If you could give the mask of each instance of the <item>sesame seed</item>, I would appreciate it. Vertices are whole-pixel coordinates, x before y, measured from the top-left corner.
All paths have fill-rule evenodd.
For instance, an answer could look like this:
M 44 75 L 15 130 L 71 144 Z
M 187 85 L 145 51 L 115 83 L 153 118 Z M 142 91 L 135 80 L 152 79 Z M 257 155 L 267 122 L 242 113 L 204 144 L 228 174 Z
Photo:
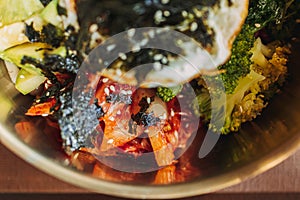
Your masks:
M 181 12 L 181 13 L 183 17 L 187 17 L 188 16 L 188 12 L 184 10 L 184 11 Z
M 147 103 L 150 104 L 151 102 L 151 98 L 149 97 L 147 97 Z
M 150 38 L 154 38 L 155 34 L 154 30 L 150 30 L 148 33 L 148 34 Z
M 119 77 L 120 76 L 122 75 L 122 71 L 120 69 L 116 69 L 116 73 Z
M 120 115 L 121 113 L 121 111 L 119 109 L 117 112 L 117 115 Z
M 261 24 L 257 23 L 255 25 L 256 28 L 260 28 L 261 26 Z
M 110 87 L 111 92 L 112 91 L 115 92 L 115 88 L 112 84 Z
M 169 17 L 171 15 L 170 11 L 166 11 L 168 10 L 164 11 L 163 13 L 165 17 Z
M 20 79 L 24 79 L 26 77 L 24 75 L 20 75 L 19 77 Z
M 198 28 L 198 24 L 195 22 L 194 21 L 191 25 L 190 30 L 193 32 L 197 30 Z
M 162 65 L 160 63 L 156 62 L 152 64 L 154 65 L 153 66 L 154 70 L 159 71 L 162 69 Z
M 179 112 L 178 114 L 180 115 L 187 116 L 187 113 L 183 112 Z
M 113 51 L 111 50 L 115 49 L 116 45 L 114 44 L 110 44 L 112 45 L 107 46 L 106 50 L 107 48 L 107 51 Z
M 141 47 L 137 44 L 132 47 L 132 52 L 134 52 L 135 53 L 140 51 L 141 49 Z
M 108 88 L 105 88 L 104 91 L 107 96 L 109 96 L 110 93 Z
M 164 4 L 168 4 L 170 0 L 161 0 L 161 3 Z
M 129 29 L 127 33 L 129 38 L 132 38 L 135 34 L 136 30 L 134 29 Z
M 107 142 L 107 144 L 111 144 L 115 141 L 113 139 L 109 139 Z
M 126 60 L 127 58 L 126 54 L 124 53 L 119 53 L 119 56 L 122 60 Z
M 148 38 L 144 38 L 140 43 L 140 46 L 145 46 L 149 41 L 149 39 Z
M 99 65 L 100 64 L 104 63 L 103 62 L 103 61 L 100 57 L 98 60 Z
M 47 91 L 46 96 L 50 96 L 50 92 L 48 92 Z
M 89 31 L 92 33 L 97 31 L 98 29 L 98 25 L 97 24 L 93 24 L 89 27 Z
M 168 58 L 166 57 L 162 57 L 164 58 L 160 61 L 164 64 L 167 64 L 168 62 Z
M 156 11 L 156 13 L 154 15 L 154 19 L 156 24 L 160 24 L 158 23 L 165 21 L 164 17 L 163 16 L 163 12 L 160 10 Z
M 112 116 L 108 118 L 112 121 L 115 121 L 115 118 Z
M 163 55 L 161 54 L 157 54 L 153 57 L 155 58 L 153 59 L 157 61 L 162 59 L 163 57 Z
M 106 83 L 110 80 L 108 78 L 104 78 L 102 81 L 104 83 Z
M 175 115 L 175 113 L 173 109 L 171 109 L 171 116 L 174 117 Z

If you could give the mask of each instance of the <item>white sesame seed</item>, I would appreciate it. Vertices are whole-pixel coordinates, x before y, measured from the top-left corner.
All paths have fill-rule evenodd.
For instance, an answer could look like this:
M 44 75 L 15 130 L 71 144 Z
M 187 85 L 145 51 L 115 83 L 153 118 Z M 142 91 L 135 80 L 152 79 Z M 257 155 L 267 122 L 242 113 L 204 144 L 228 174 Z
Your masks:
M 171 116 L 174 117 L 175 115 L 175 113 L 173 109 L 171 109 Z
M 47 117 L 49 115 L 47 114 L 42 114 L 42 117 Z
M 150 104 L 151 102 L 151 98 L 149 97 L 147 97 L 147 103 Z
M 104 83 L 106 83 L 110 80 L 108 78 L 104 78 L 102 81 Z
M 160 71 L 162 69 L 162 65 L 160 63 L 156 62 L 154 64 L 153 62 L 153 67 L 155 71 Z
M 260 28 L 261 26 L 261 24 L 257 23 L 255 25 L 256 28 Z
M 154 16 L 155 23 L 158 24 L 161 22 L 163 22 L 165 20 L 163 16 L 163 12 L 160 10 L 156 11 L 156 12 Z
M 163 13 L 165 17 L 169 17 L 171 15 L 170 11 L 167 10 L 163 12 Z
M 115 121 L 115 118 L 112 116 L 108 118 L 112 121 Z
M 149 133 L 149 129 L 147 129 L 143 132 L 148 133 Z
M 136 30 L 134 29 L 129 29 L 127 33 L 129 38 L 132 38 L 135 34 Z
M 119 77 L 120 75 L 121 77 L 122 73 L 121 69 L 116 69 L 116 73 Z
M 187 17 L 188 16 L 188 12 L 184 10 L 184 11 L 181 12 L 181 13 L 183 17 Z
M 20 75 L 19 77 L 20 79 L 24 79 L 26 77 L 24 75 Z
M 121 111 L 119 109 L 117 112 L 117 115 L 120 115 L 121 113 Z
M 111 92 L 112 91 L 115 92 L 115 88 L 112 84 L 110 87 Z
M 107 96 L 109 96 L 110 93 L 108 88 L 105 88 L 104 91 Z
M 187 116 L 187 113 L 183 112 L 179 112 L 178 114 L 180 115 Z
M 148 33 L 148 34 L 150 38 L 154 38 L 155 34 L 154 30 L 150 30 Z
M 145 46 L 149 41 L 149 39 L 148 38 L 144 38 L 140 43 L 140 46 Z
M 164 64 L 167 64 L 168 62 L 168 58 L 166 57 L 162 57 L 164 58 L 160 61 Z
M 89 31 L 92 33 L 97 31 L 98 29 L 98 25 L 97 24 L 93 24 L 89 27 Z
M 198 28 L 198 24 L 195 22 L 194 21 L 191 25 L 190 30 L 193 32 L 197 30 Z
M 107 144 L 111 144 L 115 141 L 113 139 L 109 139 L 107 142 Z
M 157 54 L 153 57 L 155 58 L 153 59 L 157 61 L 162 59 L 163 57 L 163 55 L 161 54 Z
M 124 53 L 119 53 L 119 56 L 122 60 L 126 60 L 127 58 L 126 54 Z
M 104 63 L 103 62 L 103 61 L 100 57 L 98 60 L 99 65 L 100 64 Z
M 161 3 L 164 4 L 168 4 L 170 0 L 161 0 Z
M 115 49 L 116 45 L 114 44 L 110 44 L 112 45 L 107 46 L 106 50 L 107 48 L 107 51 L 113 51 L 111 50 Z
M 141 47 L 137 44 L 132 47 L 132 52 L 134 52 L 135 53 L 140 51 L 141 49 Z

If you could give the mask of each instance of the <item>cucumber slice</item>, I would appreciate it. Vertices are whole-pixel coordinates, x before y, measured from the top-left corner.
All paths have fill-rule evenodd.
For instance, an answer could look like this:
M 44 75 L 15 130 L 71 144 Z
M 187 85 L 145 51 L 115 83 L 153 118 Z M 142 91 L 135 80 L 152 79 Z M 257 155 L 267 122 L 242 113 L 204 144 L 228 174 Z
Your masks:
M 27 19 L 35 13 L 40 12 L 44 7 L 40 1 L 41 0 L 0 0 L 0 27 L 17 22 L 19 22 Z
M 31 73 L 24 69 L 21 69 L 19 72 L 17 77 L 15 86 L 18 91 L 25 95 L 31 92 L 37 88 L 45 81 L 46 81 L 46 77 L 45 77 L 42 75 L 35 73 Z
M 41 13 L 41 17 L 47 22 L 50 23 L 55 26 L 59 28 L 63 29 L 63 25 L 62 18 L 59 16 L 57 8 L 58 6 L 58 0 L 53 0 L 53 1 L 49 3 Z
M 53 49 L 48 45 L 44 43 L 40 43 L 36 42 L 38 43 L 26 43 L 12 47 L 0 53 L 0 58 L 7 61 L 14 63 L 16 65 L 21 68 L 24 68 L 25 66 L 21 64 L 21 61 L 24 56 L 32 57 L 41 61 L 44 57 L 44 53 L 51 54 L 56 54 L 60 55 L 64 57 L 66 54 L 66 48 L 64 47 L 58 47 L 57 49 Z

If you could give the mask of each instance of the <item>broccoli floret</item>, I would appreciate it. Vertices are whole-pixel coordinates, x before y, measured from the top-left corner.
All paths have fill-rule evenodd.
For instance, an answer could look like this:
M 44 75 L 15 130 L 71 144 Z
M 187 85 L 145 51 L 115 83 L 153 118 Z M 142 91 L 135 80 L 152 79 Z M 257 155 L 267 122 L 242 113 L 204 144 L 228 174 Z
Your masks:
M 197 97 L 193 100 L 192 105 L 192 107 L 195 112 L 195 114 L 203 119 L 207 122 L 209 122 L 211 115 L 211 98 L 209 92 L 210 91 L 206 88 L 202 88 L 196 93 L 198 93 Z
M 164 87 L 158 87 L 157 89 L 157 93 L 156 91 L 157 96 L 161 98 L 164 102 L 169 102 L 171 100 L 178 94 L 182 91 L 183 87 L 183 85 L 177 85 L 179 86 L 169 87 L 170 88 Z
M 232 49 L 232 55 L 229 61 L 223 65 L 217 68 L 220 70 L 224 70 L 225 72 L 220 75 L 227 93 L 232 93 L 235 89 L 238 84 L 239 80 L 247 75 L 250 71 L 250 67 L 252 63 L 251 58 L 252 54 L 251 50 L 253 46 L 255 39 L 254 35 L 255 31 L 255 29 L 250 27 L 249 25 L 244 25 L 240 33 L 237 37 L 233 44 Z
M 291 35 L 292 26 L 296 24 L 296 19 L 299 15 L 300 2 L 293 0 L 250 0 L 249 14 L 244 25 L 240 33 L 236 38 L 232 47 L 232 54 L 228 62 L 218 68 L 220 73 L 214 76 L 204 75 L 198 79 L 198 84 L 201 88 L 197 90 L 197 97 L 193 102 L 192 107 L 195 111 L 206 123 L 210 122 L 209 128 L 216 132 L 224 134 L 237 131 L 240 129 L 242 123 L 249 121 L 257 117 L 267 105 L 269 100 L 279 89 L 286 77 L 287 71 L 288 54 L 290 53 L 290 49 L 283 44 L 279 39 L 288 39 Z M 260 37 L 269 44 L 264 45 Z M 218 95 L 224 98 L 219 101 Z
M 260 38 L 255 40 L 250 51 L 251 53 L 249 69 L 250 71 L 246 76 L 239 79 L 233 92 L 230 93 L 224 90 L 226 101 L 225 105 L 223 101 L 210 101 L 210 96 L 220 93 L 220 88 L 208 87 L 202 79 L 199 79 L 198 83 L 202 89 L 196 91 L 198 92 L 197 98 L 194 102 L 193 106 L 195 113 L 201 116 L 206 122 L 214 118 L 214 123 L 209 124 L 209 128 L 216 132 L 225 134 L 238 131 L 243 123 L 247 121 L 250 121 L 258 116 L 268 103 L 269 97 L 278 91 L 279 86 L 284 82 L 287 72 L 287 63 L 288 59 L 287 56 L 290 52 L 289 48 L 284 46 L 278 42 L 272 43 L 266 46 L 262 43 Z M 213 117 L 210 103 L 215 103 L 214 108 L 219 111 Z M 216 80 L 221 77 L 220 75 L 213 78 Z

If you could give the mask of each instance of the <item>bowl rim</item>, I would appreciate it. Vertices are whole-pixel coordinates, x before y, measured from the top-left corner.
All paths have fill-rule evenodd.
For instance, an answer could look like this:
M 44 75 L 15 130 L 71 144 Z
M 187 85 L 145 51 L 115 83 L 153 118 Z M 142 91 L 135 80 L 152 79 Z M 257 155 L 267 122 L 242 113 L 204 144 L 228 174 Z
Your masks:
M 0 125 L 0 142 L 11 151 L 24 160 L 38 169 L 60 180 L 79 187 L 95 192 L 107 195 L 129 198 L 142 199 L 148 198 L 155 199 L 165 199 L 189 197 L 210 193 L 232 186 L 254 177 L 272 168 L 280 163 L 297 151 L 300 147 L 300 133 L 296 134 L 287 141 L 282 144 L 273 151 L 249 164 L 239 167 L 238 169 L 198 181 L 169 185 L 136 185 L 111 182 L 95 178 L 95 177 L 85 175 L 69 168 L 65 167 L 61 164 L 50 159 L 34 150 L 24 143 L 16 136 L 12 134 L 2 125 Z

